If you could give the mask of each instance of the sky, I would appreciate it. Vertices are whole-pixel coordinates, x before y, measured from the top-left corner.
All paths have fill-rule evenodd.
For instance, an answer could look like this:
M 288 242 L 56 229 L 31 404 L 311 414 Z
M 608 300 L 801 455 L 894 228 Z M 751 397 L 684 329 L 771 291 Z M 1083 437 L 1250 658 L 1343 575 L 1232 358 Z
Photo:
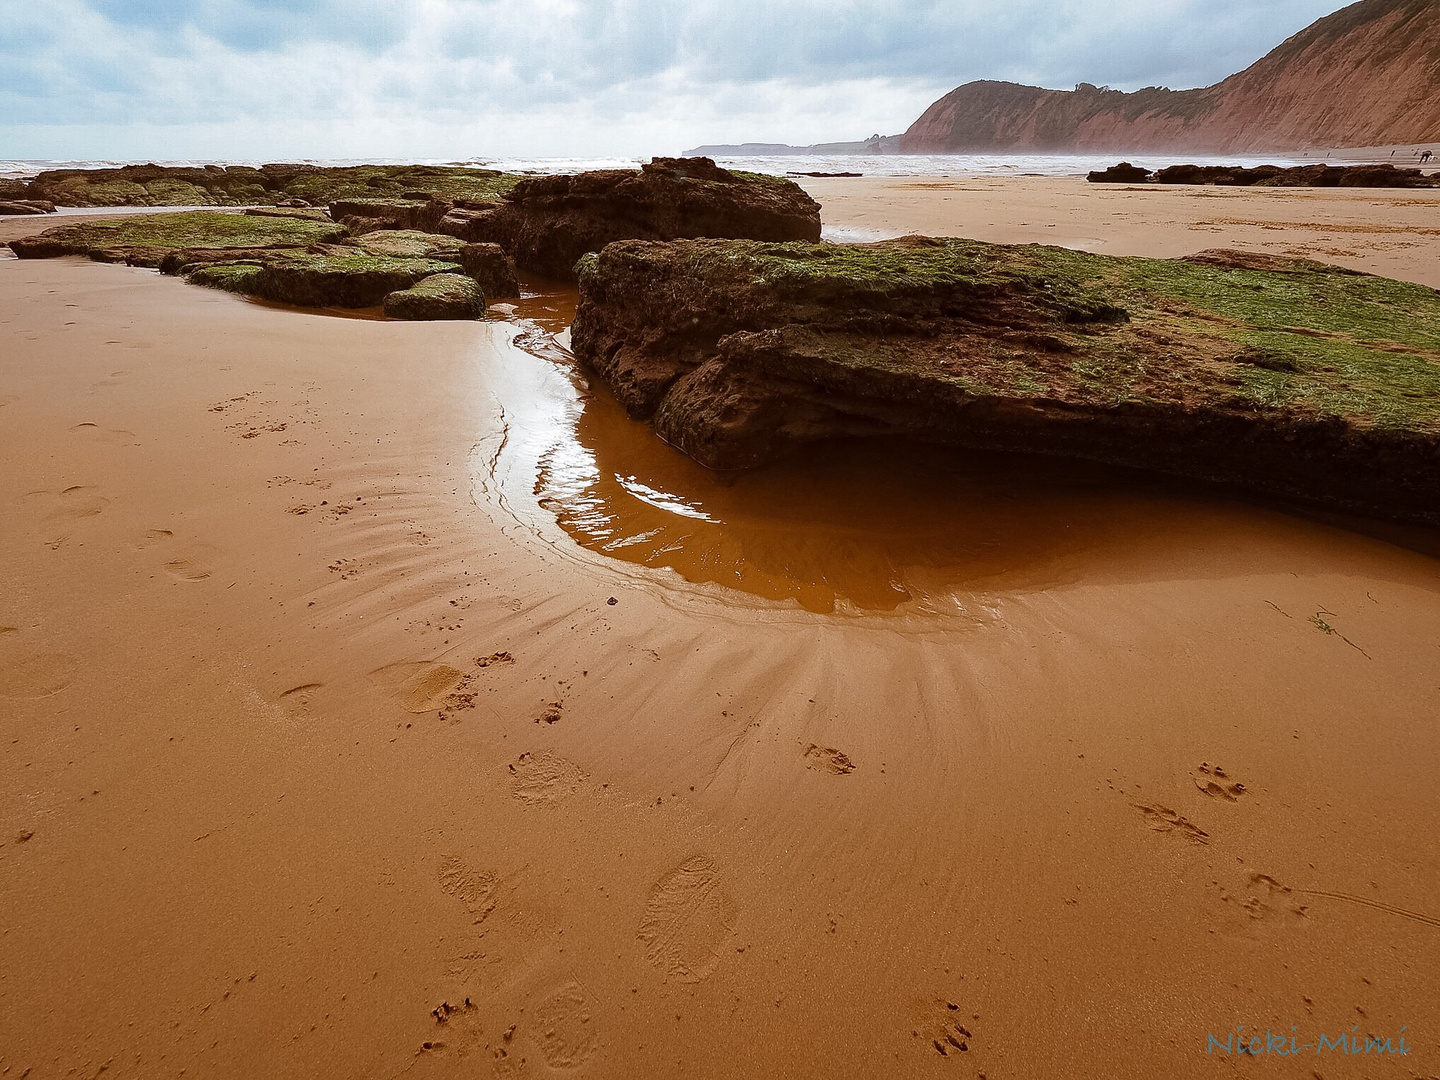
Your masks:
M 901 132 L 937 97 L 972 79 L 1001 79 L 1062 89 L 1085 81 L 1125 89 L 1208 85 L 1250 64 L 1290 35 L 1344 4 L 1337 0 L 0 0 L 0 159 L 180 159 L 578 157 L 669 155 L 702 143 L 840 141 Z

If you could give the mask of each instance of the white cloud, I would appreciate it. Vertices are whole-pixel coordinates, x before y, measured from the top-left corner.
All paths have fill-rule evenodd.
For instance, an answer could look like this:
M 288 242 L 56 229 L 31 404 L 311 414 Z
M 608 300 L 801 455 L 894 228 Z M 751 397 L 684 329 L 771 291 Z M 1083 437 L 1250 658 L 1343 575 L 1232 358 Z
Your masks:
M 668 0 L 198 0 L 54 0 L 9 11 L 0 32 L 0 133 L 11 157 L 178 157 L 582 155 L 672 152 L 700 142 L 756 140 L 805 143 L 903 130 L 931 100 L 965 80 L 993 77 L 1063 87 L 1082 80 L 1122 87 L 1205 84 L 1239 69 L 1330 8 L 1329 0 L 1112 0 L 1068 3 L 1061 0 Z

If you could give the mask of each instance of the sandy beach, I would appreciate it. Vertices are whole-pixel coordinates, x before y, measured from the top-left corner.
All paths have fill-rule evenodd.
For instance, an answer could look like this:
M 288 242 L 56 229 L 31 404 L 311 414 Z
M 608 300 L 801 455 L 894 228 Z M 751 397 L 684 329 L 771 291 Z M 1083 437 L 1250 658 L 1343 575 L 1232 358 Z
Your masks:
M 1440 189 L 1255 189 L 1197 186 L 1089 184 L 1078 180 L 1020 176 L 1011 178 L 894 178 L 878 177 L 805 179 L 802 184 L 826 209 L 827 236 L 837 240 L 870 240 L 913 232 L 930 235 L 959 235 L 990 242 L 1050 244 L 1107 254 L 1178 258 L 1206 248 L 1229 247 L 1325 261 L 1383 276 L 1440 287 L 1440 261 L 1432 257 L 1439 233 Z
M 1440 856 L 1433 839 L 1440 820 L 1440 568 L 1432 535 L 1316 519 L 1218 493 L 1062 465 L 946 456 L 898 446 L 828 448 L 729 484 L 681 459 L 562 362 L 567 296 L 533 296 L 480 323 L 413 324 L 286 310 L 121 265 L 1 258 L 0 271 L 0 1076 L 105 1077 L 1211 1077 L 1245 1065 L 1215 1046 L 1272 1033 L 1301 1060 L 1258 1062 L 1256 1075 L 1410 1078 L 1440 1072 Z M 834 239 L 928 232 L 1163 257 L 1226 246 L 1306 256 L 1438 287 L 1436 191 L 1113 189 L 1062 179 L 965 180 L 807 179 Z M 1350 1056 L 1315 1045 L 1342 1034 L 1405 1042 L 1409 1054 Z M 55 224 L 30 217 L 0 222 L 0 241 Z

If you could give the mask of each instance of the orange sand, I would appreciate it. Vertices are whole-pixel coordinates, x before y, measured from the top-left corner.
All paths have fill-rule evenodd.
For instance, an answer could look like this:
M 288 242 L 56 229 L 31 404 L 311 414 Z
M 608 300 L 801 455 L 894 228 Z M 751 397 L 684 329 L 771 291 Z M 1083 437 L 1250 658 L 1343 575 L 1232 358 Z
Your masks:
M 0 1074 L 17 1077 L 297 1077 L 1210 1077 L 1231 1071 L 1205 1048 L 1236 1029 L 1406 1036 L 1410 1056 L 1362 1063 L 1335 1055 L 1255 1063 L 1267 1075 L 1410 1076 L 1439 1072 L 1440 825 L 1440 563 L 1378 539 L 1217 496 L 1096 484 L 1101 506 L 1019 472 L 1014 493 L 981 475 L 945 523 L 922 509 L 887 541 L 883 468 L 904 468 L 904 451 L 836 455 L 834 468 L 858 470 L 853 519 L 840 514 L 809 463 L 722 491 L 685 472 L 551 365 L 513 347 L 516 325 L 379 323 L 273 309 L 124 266 L 4 260 L 0 272 Z M 1415 193 L 1101 193 L 1070 182 L 1038 181 L 978 194 L 899 181 L 814 181 L 831 226 L 1055 240 L 1158 254 L 1249 242 L 1254 226 L 1182 227 L 1189 217 L 1413 224 Z M 708 581 L 685 548 L 654 568 L 599 553 L 588 527 L 634 541 L 650 522 L 613 491 L 610 474 L 735 518 L 730 531 L 702 522 L 712 567 L 746 565 L 795 582 L 815 567 L 846 603 L 830 614 Z M 580 477 L 599 518 L 545 501 L 527 470 L 538 461 Z M 1427 248 L 1364 249 L 1398 277 L 1434 274 Z M 866 600 L 895 569 L 940 607 Z M 1277 246 L 1319 244 L 1321 231 L 1259 231 Z M 786 489 L 824 511 L 787 521 Z
M 1440 286 L 1440 189 L 1254 189 L 1195 186 L 1089 184 L 1080 179 L 1020 178 L 832 178 L 803 180 L 804 187 L 823 205 L 825 224 L 836 239 L 872 239 L 909 233 L 965 236 L 992 242 L 1052 244 L 1108 254 L 1177 257 L 1219 245 L 1314 258 L 1389 277 Z

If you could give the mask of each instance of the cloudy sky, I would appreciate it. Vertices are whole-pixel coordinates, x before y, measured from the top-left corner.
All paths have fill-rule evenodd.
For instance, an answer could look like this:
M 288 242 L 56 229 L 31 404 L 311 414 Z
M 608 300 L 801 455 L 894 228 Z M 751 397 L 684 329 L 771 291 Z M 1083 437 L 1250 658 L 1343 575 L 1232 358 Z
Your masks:
M 902 131 L 935 97 L 972 78 L 996 78 L 1066 89 L 1084 80 L 1123 88 L 1206 85 L 1244 67 L 1311 21 L 1342 6 L 1342 0 L 0 0 L 0 158 L 175 158 L 583 156 L 670 154 L 702 142 L 842 140 Z

